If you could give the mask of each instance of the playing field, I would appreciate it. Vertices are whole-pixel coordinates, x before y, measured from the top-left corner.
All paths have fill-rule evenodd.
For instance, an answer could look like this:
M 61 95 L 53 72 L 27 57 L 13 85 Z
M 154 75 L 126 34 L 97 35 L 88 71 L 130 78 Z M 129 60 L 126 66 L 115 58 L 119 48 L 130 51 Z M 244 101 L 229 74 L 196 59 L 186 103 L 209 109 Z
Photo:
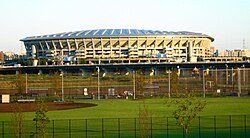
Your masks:
M 78 119 L 101 118 L 131 118 L 138 117 L 138 113 L 139 107 L 143 102 L 140 100 L 123 100 L 118 99 L 114 100 L 78 100 L 74 102 L 93 103 L 99 105 L 94 107 L 77 109 L 66 110 L 56 111 L 49 111 L 47 114 L 51 120 L 58 119 Z M 227 115 L 241 115 L 250 114 L 250 98 L 227 97 L 225 98 L 206 98 L 207 105 L 203 113 L 199 114 L 202 116 Z M 173 109 L 177 108 L 173 105 L 169 107 L 166 103 L 167 99 L 161 98 L 157 99 L 146 99 L 146 103 L 151 116 L 154 117 L 171 117 Z M 5 121 L 10 120 L 10 113 L 0 113 L 0 121 Z M 32 120 L 34 117 L 34 112 L 27 112 L 23 114 L 25 115 L 25 120 Z
M 124 100 L 117 99 L 113 100 L 78 100 L 74 102 L 93 103 L 99 105 L 92 107 L 66 110 L 50 111 L 47 113 L 51 121 L 48 126 L 48 131 L 47 136 L 50 137 L 140 137 L 141 132 L 138 113 L 139 111 L 139 107 L 142 106 L 142 100 Z M 190 127 L 189 136 L 192 137 L 218 137 L 222 136 L 231 137 L 246 137 L 250 135 L 250 100 L 248 97 L 240 98 L 225 97 L 223 98 L 206 98 L 207 105 L 204 111 L 200 114 L 201 116 L 193 121 Z M 173 117 L 172 119 L 172 113 L 176 106 L 167 104 L 169 100 L 161 98 L 155 99 L 147 99 L 146 104 L 148 108 L 150 118 L 149 119 L 149 127 L 148 131 L 152 137 L 182 137 L 183 133 L 182 129 L 177 125 Z M 0 113 L 0 120 L 2 124 L 0 127 L 0 135 L 10 137 L 15 137 L 12 130 L 12 124 L 10 120 L 11 113 Z M 34 116 L 34 112 L 26 112 L 23 113 L 25 117 L 23 135 L 26 137 L 32 136 L 36 131 L 33 120 Z

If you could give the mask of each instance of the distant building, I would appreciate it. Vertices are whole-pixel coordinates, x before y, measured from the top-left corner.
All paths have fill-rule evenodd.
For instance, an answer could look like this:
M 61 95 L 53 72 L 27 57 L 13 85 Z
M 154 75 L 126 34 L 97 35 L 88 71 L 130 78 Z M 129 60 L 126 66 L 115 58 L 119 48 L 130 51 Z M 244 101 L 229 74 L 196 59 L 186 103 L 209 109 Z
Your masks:
M 244 50 L 236 49 L 234 50 L 216 50 L 215 54 L 214 55 L 214 56 L 221 57 L 250 57 L 249 53 L 250 54 L 249 50 L 245 49 Z
M 2 50 L 0 53 L 0 61 L 4 61 L 4 52 Z
M 57 64 L 61 65 L 66 63 L 73 64 L 79 64 L 83 60 L 89 64 L 94 63 L 136 63 L 153 62 L 186 61 L 195 62 L 200 59 L 213 56 L 214 52 L 214 49 L 211 44 L 215 39 L 205 34 L 183 31 L 179 32 L 157 31 L 148 30 L 128 29 L 100 29 L 98 30 L 88 30 L 55 34 L 50 35 L 34 36 L 21 39 L 24 43 L 26 50 L 27 58 L 33 60 L 34 62 L 38 60 L 45 60 L 49 64 Z
M 242 61 L 246 60 L 250 58 L 250 54 L 249 50 L 245 49 L 241 50 L 242 49 L 237 49 L 233 50 L 216 50 L 213 57 L 209 58 L 205 58 L 206 60 L 218 62 L 225 61 Z
M 11 60 L 18 59 L 18 54 L 17 54 L 13 52 L 4 52 L 4 60 Z

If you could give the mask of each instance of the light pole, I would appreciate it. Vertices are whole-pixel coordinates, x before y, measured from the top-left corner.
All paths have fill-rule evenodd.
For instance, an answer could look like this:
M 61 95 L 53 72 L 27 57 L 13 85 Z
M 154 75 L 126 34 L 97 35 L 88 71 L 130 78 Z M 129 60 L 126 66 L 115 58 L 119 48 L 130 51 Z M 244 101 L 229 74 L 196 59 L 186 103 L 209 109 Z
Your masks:
M 206 89 L 205 88 L 205 76 L 204 72 L 207 71 L 203 69 L 202 71 L 203 79 L 203 95 L 204 99 L 206 95 L 205 93 Z
M 135 93 L 136 94 L 135 90 L 136 92 L 135 84 L 136 86 L 135 81 L 135 71 L 133 69 L 133 88 L 134 94 L 133 92 L 134 100 L 136 99 Z
M 62 84 L 61 82 L 62 86 L 61 85 L 62 88 L 62 92 L 61 90 L 62 94 L 62 101 L 64 101 L 64 76 L 63 71 L 61 72 L 62 78 Z
M 100 100 L 100 70 L 99 66 L 95 67 L 97 68 L 98 78 L 98 100 Z
M 241 72 L 240 68 L 237 69 L 238 77 L 238 97 L 242 96 L 241 95 Z
M 246 78 L 245 75 L 246 77 L 245 70 L 245 65 L 244 64 L 242 65 L 243 71 L 243 84 L 245 85 Z
M 171 87 L 170 84 L 171 86 L 170 77 L 171 72 L 172 73 L 169 69 L 166 73 L 168 74 L 168 96 L 170 100 L 171 94 Z
M 28 89 L 27 82 L 27 73 L 25 74 L 26 76 L 26 95 L 28 93 Z
M 228 65 L 226 63 L 225 67 L 226 65 L 226 83 L 228 86 Z

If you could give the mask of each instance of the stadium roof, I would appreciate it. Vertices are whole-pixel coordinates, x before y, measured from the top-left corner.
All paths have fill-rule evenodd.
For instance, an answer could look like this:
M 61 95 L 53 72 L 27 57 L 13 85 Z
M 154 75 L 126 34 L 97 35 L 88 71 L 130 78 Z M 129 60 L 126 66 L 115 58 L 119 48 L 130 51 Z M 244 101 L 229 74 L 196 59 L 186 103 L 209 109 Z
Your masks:
M 130 37 L 147 36 L 171 36 L 188 37 L 186 36 L 193 37 L 203 37 L 211 39 L 212 42 L 215 39 L 205 34 L 192 32 L 184 31 L 172 32 L 174 31 L 163 31 L 155 30 L 157 31 L 152 30 L 148 30 L 132 29 L 97 29 L 95 30 L 85 30 L 81 31 L 67 32 L 55 34 L 47 35 L 35 36 L 27 37 L 23 39 L 21 39 L 21 41 L 38 40 L 60 39 L 80 38 L 91 38 L 110 37 L 125 37 L 132 36 Z

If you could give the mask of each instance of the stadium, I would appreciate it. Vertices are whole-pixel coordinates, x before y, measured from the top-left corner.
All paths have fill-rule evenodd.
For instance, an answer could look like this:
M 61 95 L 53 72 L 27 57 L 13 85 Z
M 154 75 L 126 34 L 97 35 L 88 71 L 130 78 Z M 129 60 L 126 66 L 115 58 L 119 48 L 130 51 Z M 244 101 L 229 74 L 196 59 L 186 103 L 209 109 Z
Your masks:
M 177 32 L 167 31 L 139 30 L 140 29 L 99 29 L 95 30 L 87 30 L 54 34 L 49 35 L 33 36 L 22 39 L 19 41 L 23 41 L 26 49 L 27 58 L 33 61 L 34 66 L 41 63 L 39 61 L 43 60 L 45 65 L 83 64 L 97 64 L 120 63 L 154 63 L 177 62 L 194 62 L 202 60 L 213 55 L 214 51 L 211 43 L 215 40 L 210 36 L 205 34 L 192 32 L 182 31 Z

